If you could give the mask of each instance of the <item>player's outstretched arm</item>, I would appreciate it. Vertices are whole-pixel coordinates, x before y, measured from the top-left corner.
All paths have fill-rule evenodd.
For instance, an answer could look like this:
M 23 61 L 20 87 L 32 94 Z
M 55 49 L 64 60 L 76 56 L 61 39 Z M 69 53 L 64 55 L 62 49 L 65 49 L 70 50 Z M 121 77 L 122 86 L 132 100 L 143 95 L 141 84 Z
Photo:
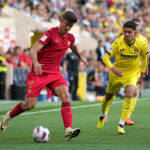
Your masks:
M 84 63 L 84 65 L 88 66 L 88 62 L 87 59 L 80 55 L 80 54 L 76 46 L 75 45 L 69 48 L 79 57 L 79 58 L 82 63 Z

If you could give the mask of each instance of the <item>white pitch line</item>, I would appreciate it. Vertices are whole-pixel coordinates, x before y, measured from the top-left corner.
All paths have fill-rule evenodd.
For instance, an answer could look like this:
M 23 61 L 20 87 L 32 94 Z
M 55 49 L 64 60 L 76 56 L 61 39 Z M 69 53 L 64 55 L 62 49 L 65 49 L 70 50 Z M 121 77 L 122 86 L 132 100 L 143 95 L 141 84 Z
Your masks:
M 54 109 L 46 110 L 31 112 L 26 112 L 20 115 L 27 115 L 38 114 L 42 113 L 53 112 L 60 111 L 61 109 L 62 108 L 58 108 Z M 101 103 L 97 103 L 99 104 L 92 104 L 77 106 L 72 106 L 72 109 L 86 108 L 89 107 L 101 106 Z M 138 102 L 141 101 L 146 100 L 150 100 L 150 98 L 146 97 L 147 98 L 142 98 L 142 100 L 138 100 Z M 123 101 L 124 100 L 120 101 L 114 101 L 112 104 L 122 103 Z M 4 117 L 5 116 L 0 116 L 0 118 Z

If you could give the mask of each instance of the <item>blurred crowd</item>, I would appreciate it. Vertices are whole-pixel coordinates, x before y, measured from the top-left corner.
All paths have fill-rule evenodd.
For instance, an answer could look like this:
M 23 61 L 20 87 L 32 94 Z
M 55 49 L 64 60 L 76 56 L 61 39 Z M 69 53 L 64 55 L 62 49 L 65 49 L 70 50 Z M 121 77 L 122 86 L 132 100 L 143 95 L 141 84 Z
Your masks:
M 107 84 L 109 73 L 109 69 L 103 64 L 102 59 L 106 52 L 106 50 L 110 48 L 111 44 L 122 32 L 122 27 L 124 23 L 128 20 L 135 18 L 139 18 L 142 22 L 142 26 L 141 33 L 148 38 L 150 42 L 150 18 L 149 20 L 150 12 L 150 0 L 1 0 L 0 5 L 0 17 L 3 7 L 12 7 L 19 10 L 22 13 L 28 17 L 33 19 L 38 22 L 43 21 L 51 22 L 59 25 L 59 19 L 61 14 L 66 10 L 70 9 L 75 11 L 78 18 L 78 23 L 81 28 L 81 32 L 88 37 L 94 37 L 97 41 L 97 48 L 92 50 L 88 52 L 84 50 L 80 53 L 87 58 L 89 62 L 89 67 L 85 68 L 82 64 L 80 64 L 76 57 L 69 53 L 63 59 L 60 67 L 63 74 L 70 84 L 70 88 L 69 89 L 73 100 L 79 99 L 76 92 L 78 85 L 76 84 L 78 79 L 77 76 L 78 71 L 85 71 L 87 74 L 87 90 L 96 92 L 96 96 L 103 95 L 105 94 L 105 89 Z M 25 77 L 33 64 L 29 55 L 31 49 L 29 48 L 23 50 L 18 45 L 14 48 L 10 48 L 7 52 L 3 52 L 2 48 L 0 48 L 0 55 L 4 56 L 8 64 L 12 64 L 14 69 L 14 84 L 25 84 L 25 78 L 21 78 L 23 73 Z M 70 67 L 69 66 L 70 62 L 72 65 L 73 63 L 78 64 Z M 18 82 L 18 79 L 20 73 L 21 76 Z M 72 72 L 72 67 L 74 67 L 73 70 L 77 70 Z
M 125 21 L 129 20 L 133 18 L 138 18 L 142 20 L 142 27 L 143 34 L 147 36 L 149 39 L 150 35 L 150 23 L 149 19 L 150 11 L 150 1 L 148 0 L 1 0 L 1 4 L 5 7 L 12 7 L 17 9 L 27 16 L 37 21 L 46 21 L 54 23 L 59 23 L 59 18 L 63 11 L 67 9 L 71 9 L 75 11 L 78 17 L 78 24 L 80 24 L 82 28 L 84 34 L 88 36 L 92 36 L 98 39 L 101 38 L 105 41 L 105 40 L 109 40 L 110 37 L 113 40 L 119 35 L 121 34 L 122 30 L 121 28 Z

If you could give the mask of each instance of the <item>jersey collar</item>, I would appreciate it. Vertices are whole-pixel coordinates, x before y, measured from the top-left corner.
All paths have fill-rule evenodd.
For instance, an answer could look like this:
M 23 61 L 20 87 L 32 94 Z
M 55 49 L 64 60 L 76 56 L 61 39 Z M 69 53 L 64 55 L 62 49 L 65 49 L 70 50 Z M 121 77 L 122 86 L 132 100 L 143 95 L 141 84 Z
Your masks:
M 125 41 L 125 38 L 124 41 L 129 47 L 132 45 L 134 45 L 136 39 L 134 37 L 134 39 L 130 44 Z

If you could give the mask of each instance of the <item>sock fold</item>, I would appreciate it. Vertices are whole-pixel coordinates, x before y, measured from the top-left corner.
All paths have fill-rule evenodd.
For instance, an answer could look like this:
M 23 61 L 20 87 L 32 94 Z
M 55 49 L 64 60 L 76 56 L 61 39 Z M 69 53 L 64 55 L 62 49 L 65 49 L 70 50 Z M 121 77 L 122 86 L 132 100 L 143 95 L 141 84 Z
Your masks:
M 71 129 L 72 125 L 72 119 L 73 117 L 71 107 L 71 102 L 62 102 L 61 111 L 61 113 L 64 125 L 65 128 L 69 128 L 70 127 Z
M 132 104 L 133 98 L 125 98 L 123 105 L 121 116 L 121 120 L 127 121 L 126 120 L 130 113 Z
M 22 102 L 21 102 L 15 106 L 10 112 L 11 113 L 9 113 L 11 118 L 12 118 L 22 113 L 23 111 L 24 113 L 24 111 L 21 106 L 22 104 Z

